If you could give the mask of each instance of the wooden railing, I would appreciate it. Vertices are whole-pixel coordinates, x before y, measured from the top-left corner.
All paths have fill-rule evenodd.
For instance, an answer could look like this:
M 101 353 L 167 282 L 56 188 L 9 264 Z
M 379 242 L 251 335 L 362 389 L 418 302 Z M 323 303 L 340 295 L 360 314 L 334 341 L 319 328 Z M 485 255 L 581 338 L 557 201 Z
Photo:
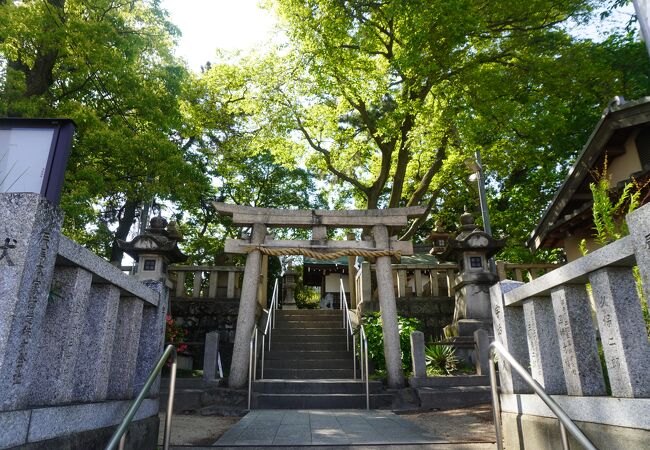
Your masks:
M 564 264 L 556 263 L 538 263 L 520 264 L 510 263 L 503 261 L 497 261 L 496 263 L 498 276 L 500 281 L 508 279 L 525 282 L 527 281 L 531 281 L 549 272 L 562 266 Z
M 396 298 L 413 297 L 453 297 L 455 292 L 454 287 L 456 273 L 459 267 L 455 264 L 438 264 L 424 265 L 392 264 Z M 357 296 L 357 304 L 373 300 L 372 273 L 376 267 L 372 264 L 364 262 L 358 271 L 355 280 L 355 284 Z
M 184 266 L 176 265 L 169 268 L 170 278 L 174 284 L 173 292 L 175 298 L 189 298 L 196 299 L 207 298 L 211 299 L 220 298 L 239 298 L 241 287 L 241 275 L 244 271 L 244 267 L 228 266 Z

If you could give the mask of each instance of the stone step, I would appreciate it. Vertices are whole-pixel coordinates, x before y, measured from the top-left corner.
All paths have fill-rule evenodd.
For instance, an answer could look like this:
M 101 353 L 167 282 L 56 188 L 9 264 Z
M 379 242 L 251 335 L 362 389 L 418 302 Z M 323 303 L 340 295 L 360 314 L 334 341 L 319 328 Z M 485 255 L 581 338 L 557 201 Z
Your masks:
M 317 336 L 346 336 L 346 330 L 342 328 L 323 328 L 307 327 L 305 328 L 274 328 L 272 332 L 272 339 L 282 336 L 293 337 L 306 335 Z
M 297 359 L 314 360 L 343 359 L 349 358 L 351 360 L 352 356 L 352 352 L 350 351 L 278 351 L 274 350 L 272 346 L 272 351 L 265 353 L 266 360 L 276 359 L 283 360 L 293 360 Z
M 452 409 L 461 408 L 491 402 L 491 392 L 489 386 L 465 386 L 463 387 L 429 388 L 425 387 L 416 389 L 421 402 L 421 409 Z
M 309 317 L 307 318 L 316 317 L 340 317 L 342 321 L 343 314 L 341 310 L 276 310 L 276 318 L 285 317 Z
M 284 448 L 290 448 L 296 450 L 307 450 L 311 448 L 318 448 L 330 450 L 375 450 L 378 448 L 388 448 L 397 449 L 401 448 L 411 450 L 494 450 L 498 448 L 494 442 L 440 442 L 438 443 L 414 444 L 407 444 L 402 446 L 392 445 L 378 447 L 376 444 L 369 445 L 359 444 L 352 446 L 348 444 L 329 444 L 325 447 L 321 446 L 314 446 L 310 444 L 304 446 L 294 445 Z M 256 445 L 238 445 L 234 447 L 230 444 L 219 445 L 215 444 L 210 446 L 191 446 L 185 445 L 179 446 L 173 445 L 169 446 L 171 450 L 198 450 L 231 449 L 235 448 L 239 450 L 263 450 L 268 447 Z
M 379 447 L 375 444 L 368 445 L 360 444 L 355 444 L 353 447 L 347 444 L 335 445 L 328 445 L 325 447 L 316 446 L 313 448 L 327 448 L 327 450 L 349 450 L 353 448 L 356 450 L 375 450 L 378 448 L 389 448 L 395 450 L 434 450 L 438 449 L 443 450 L 493 450 L 497 448 L 496 444 L 489 442 L 437 442 L 439 443 L 421 444 L 391 444 L 388 446 Z M 216 444 L 207 446 L 169 445 L 170 450 L 205 450 L 224 449 L 233 450 L 232 444 L 227 444 L 219 445 Z M 265 450 L 269 446 L 259 445 L 238 445 L 236 448 L 240 450 Z M 308 449 L 313 445 L 302 446 L 292 445 L 283 448 L 290 448 L 295 450 Z
M 429 376 L 425 378 L 423 377 L 411 377 L 409 380 L 409 385 L 414 388 L 426 387 L 433 388 L 441 388 L 467 386 L 490 386 L 489 376 L 473 375 L 455 375 L 453 376 Z
M 274 342 L 271 347 L 273 351 L 344 351 L 348 351 L 345 341 L 341 342 L 336 342 L 322 341 L 320 342 Z
M 348 358 L 343 359 L 317 360 L 294 359 L 286 360 L 265 360 L 265 369 L 270 368 L 277 369 L 288 368 L 309 369 L 328 368 L 332 369 L 347 368 L 352 369 L 353 363 L 351 356 Z
M 317 328 L 337 329 L 338 328 L 344 330 L 344 328 L 341 321 L 335 320 L 298 320 L 300 319 L 292 320 L 282 320 L 278 318 L 275 324 L 275 329 L 294 329 Z
M 332 343 L 341 343 L 346 344 L 347 340 L 345 334 L 335 335 L 313 335 L 307 334 L 285 335 L 276 335 L 274 329 L 272 336 L 272 345 L 283 343 L 319 343 L 323 342 Z M 348 341 L 352 342 L 351 337 Z
M 353 379 L 354 375 L 352 367 L 340 369 L 342 368 L 293 368 L 287 367 L 279 369 L 265 367 L 264 372 L 264 379 L 278 379 L 282 380 L 291 379 Z
M 253 392 L 264 394 L 365 394 L 365 382 L 358 380 L 344 380 L 330 379 L 308 380 L 303 379 L 289 380 L 270 380 L 258 380 L 253 382 Z M 368 384 L 370 394 L 382 392 L 382 382 L 371 379 Z
M 279 395 L 275 394 L 255 394 L 253 397 L 253 403 L 252 408 L 259 409 L 366 409 L 366 398 L 365 394 L 283 394 Z M 372 394 L 370 397 L 370 405 L 371 409 L 383 408 L 390 407 L 392 403 L 392 394 Z

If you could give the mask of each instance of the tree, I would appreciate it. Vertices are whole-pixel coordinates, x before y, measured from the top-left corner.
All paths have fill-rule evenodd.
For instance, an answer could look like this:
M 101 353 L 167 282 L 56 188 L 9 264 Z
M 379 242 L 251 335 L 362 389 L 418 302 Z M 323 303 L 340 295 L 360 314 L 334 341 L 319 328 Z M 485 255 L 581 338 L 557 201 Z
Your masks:
M 255 81 L 264 76 L 264 68 L 252 63 L 252 59 L 229 60 L 229 56 L 224 54 L 221 62 L 209 64 L 189 87 L 190 92 L 183 103 L 188 131 L 193 137 L 194 145 L 205 158 L 205 170 L 212 180 L 211 193 L 202 197 L 195 205 L 187 205 L 176 217 L 184 222 L 183 230 L 187 237 L 183 249 L 190 254 L 190 261 L 197 263 L 222 263 L 224 238 L 239 238 L 243 230 L 239 227 L 232 227 L 229 219 L 217 215 L 212 205 L 214 199 L 240 205 L 274 208 L 299 208 L 308 209 L 325 207 L 326 201 L 318 194 L 312 173 L 280 160 L 268 149 L 276 147 L 286 148 L 294 145 L 286 137 L 278 136 L 260 125 L 263 120 L 263 112 L 259 106 L 260 93 L 255 90 Z M 277 234 L 287 238 L 302 235 L 305 231 L 274 230 Z
M 275 75 L 263 77 L 266 125 L 302 144 L 302 151 L 273 149 L 281 157 L 303 162 L 324 180 L 344 186 L 358 207 L 370 208 L 427 205 L 429 212 L 451 218 L 447 205 L 459 206 L 458 198 L 469 198 L 467 172 L 461 160 L 483 148 L 498 212 L 510 209 L 511 213 L 496 216 L 496 231 L 514 236 L 520 244 L 592 126 L 588 124 L 613 95 L 643 92 L 648 80 L 637 75 L 647 69 L 645 62 L 634 68 L 622 67 L 602 55 L 608 52 L 614 57 L 636 52 L 638 45 L 627 39 L 601 44 L 575 39 L 564 30 L 568 20 L 587 21 L 593 3 L 589 1 L 480 2 L 469 0 L 459 2 L 390 0 L 377 1 L 277 0 L 272 3 L 282 19 L 290 44 L 280 55 L 272 55 L 259 64 L 275 69 Z M 430 214 L 418 218 L 401 238 L 415 238 Z
M 178 32 L 168 21 L 156 0 L 145 0 L 122 2 L 111 0 L 28 0 L 1 3 L 0 55 L 6 60 L 6 69 L 0 79 L 0 111 L 11 116 L 64 116 L 74 119 L 78 127 L 64 187 L 62 206 L 66 214 L 64 228 L 66 233 L 116 262 L 121 260 L 122 255 L 113 238 L 125 239 L 144 205 L 153 199 L 191 202 L 210 186 L 202 170 L 202 157 L 191 148 L 186 139 L 179 100 L 189 80 L 187 70 L 171 56 L 172 44 Z

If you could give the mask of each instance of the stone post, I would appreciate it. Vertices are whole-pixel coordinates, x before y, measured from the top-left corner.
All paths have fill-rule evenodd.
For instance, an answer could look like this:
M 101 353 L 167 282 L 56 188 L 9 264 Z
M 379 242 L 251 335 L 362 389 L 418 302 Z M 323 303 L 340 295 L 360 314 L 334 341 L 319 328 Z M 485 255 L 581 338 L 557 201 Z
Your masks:
M 356 277 L 355 256 L 348 256 L 348 283 L 350 296 L 349 300 L 351 309 L 357 309 L 357 305 L 356 282 L 355 284 Z M 355 241 L 356 237 L 354 233 L 347 233 L 346 237 L 348 241 Z
M 207 381 L 214 381 L 217 377 L 217 363 L 219 351 L 219 332 L 217 331 L 207 332 L 205 337 L 204 358 L 203 379 Z
M 635 257 L 642 281 L 642 286 L 646 301 L 650 302 L 650 204 L 646 204 L 625 217 L 633 244 Z
M 550 297 L 530 297 L 523 302 L 524 319 L 526 327 L 531 373 L 534 379 L 543 386 L 548 394 L 566 394 L 566 386 L 553 309 Z
M 410 334 L 411 351 L 413 370 L 413 377 L 420 378 L 425 378 L 427 375 L 426 371 L 425 350 L 425 344 L 424 333 L 419 331 L 415 331 Z
M 151 371 L 155 366 L 161 356 L 164 349 L 164 340 L 166 323 L 165 319 L 167 312 L 167 308 L 169 293 L 169 289 L 164 281 L 158 281 L 151 280 L 142 282 L 147 286 L 159 294 L 159 302 L 157 306 L 151 306 L 147 304 L 143 306 L 142 323 L 140 334 L 138 357 L 134 382 L 133 394 L 136 395 L 140 391 Z M 151 395 L 157 395 L 159 387 L 159 378 L 151 389 Z
M 495 340 L 501 343 L 523 367 L 527 367 L 529 363 L 529 357 L 523 308 L 519 306 L 512 306 L 506 307 L 504 303 L 503 294 L 524 284 L 520 282 L 506 280 L 495 284 L 490 289 L 490 294 Z M 501 388 L 504 393 L 529 393 L 533 391 L 518 374 L 512 371 L 509 364 L 502 358 L 498 358 L 500 383 Z
M 119 304 L 115 337 L 112 348 L 108 391 L 107 395 L 110 400 L 130 399 L 132 395 L 136 370 L 140 336 L 143 316 L 143 302 L 136 297 L 124 296 L 120 298 Z
M 477 371 L 477 375 L 482 375 L 484 376 L 489 374 L 489 363 L 490 365 L 489 350 L 490 340 L 488 331 L 484 329 L 479 329 L 474 332 L 474 339 L 478 355 L 475 362 L 475 366 Z
M 92 273 L 78 267 L 56 267 L 54 274 L 50 297 L 43 322 L 39 346 L 39 354 L 33 370 L 34 376 L 31 381 L 29 401 L 31 405 L 49 405 L 72 401 L 76 374 L 72 369 L 80 355 L 80 342 L 84 329 L 84 319 L 89 300 L 92 278 Z
M 249 343 L 255 322 L 258 286 L 261 267 L 261 252 L 253 249 L 247 256 L 241 292 L 235 339 L 229 377 L 229 385 L 233 388 L 242 388 L 246 385 L 248 377 L 249 355 Z M 257 223 L 252 226 L 251 244 L 258 245 L 263 244 L 266 233 L 266 226 L 261 223 Z
M 91 286 L 89 304 L 85 314 L 84 327 L 80 345 L 80 354 L 76 362 L 74 371 L 77 375 L 74 391 L 75 399 L 85 402 L 100 401 L 106 399 L 109 380 L 111 357 L 115 333 L 120 295 L 120 289 L 116 286 L 109 284 Z
M 551 294 L 556 326 L 560 344 L 560 353 L 568 395 L 587 396 L 605 396 L 606 392 L 601 365 L 598 353 L 596 336 L 591 315 L 590 302 L 586 287 L 583 283 L 582 285 L 562 285 L 553 290 Z
M 21 409 L 27 405 L 27 396 L 30 378 L 37 356 L 41 330 L 46 309 L 59 242 L 62 213 L 57 207 L 37 194 L 23 193 L 0 193 L 0 302 L 2 306 L 0 316 L 0 411 Z
M 386 363 L 388 379 L 388 385 L 393 388 L 399 388 L 404 386 L 404 376 L 402 368 L 401 353 L 396 304 L 391 263 L 391 257 L 387 256 L 376 257 L 376 273 L 378 289 L 379 302 L 382 321 L 382 326 L 384 341 L 384 352 Z M 376 225 L 372 227 L 376 247 L 382 249 L 386 249 L 390 248 L 390 244 L 387 227 L 384 225 Z
M 589 277 L 595 302 L 597 319 L 613 397 L 650 397 L 650 349 L 634 278 L 631 268 L 607 267 L 591 273 Z

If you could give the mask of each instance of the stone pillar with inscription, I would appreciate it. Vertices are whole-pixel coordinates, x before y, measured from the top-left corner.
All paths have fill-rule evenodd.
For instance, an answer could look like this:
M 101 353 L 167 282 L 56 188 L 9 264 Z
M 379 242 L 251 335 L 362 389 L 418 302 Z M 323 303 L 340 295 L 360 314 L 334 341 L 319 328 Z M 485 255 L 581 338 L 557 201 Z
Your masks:
M 59 208 L 37 194 L 25 193 L 2 193 L 0 197 L 0 401 L 0 411 L 20 409 L 27 405 L 30 380 L 28 376 L 34 366 L 38 350 L 39 340 L 49 296 L 63 216 Z
M 289 265 L 283 276 L 284 279 L 283 282 L 285 293 L 284 299 L 282 305 L 282 309 L 287 310 L 296 310 L 297 306 L 295 300 L 294 289 L 295 291 L 297 272 Z

